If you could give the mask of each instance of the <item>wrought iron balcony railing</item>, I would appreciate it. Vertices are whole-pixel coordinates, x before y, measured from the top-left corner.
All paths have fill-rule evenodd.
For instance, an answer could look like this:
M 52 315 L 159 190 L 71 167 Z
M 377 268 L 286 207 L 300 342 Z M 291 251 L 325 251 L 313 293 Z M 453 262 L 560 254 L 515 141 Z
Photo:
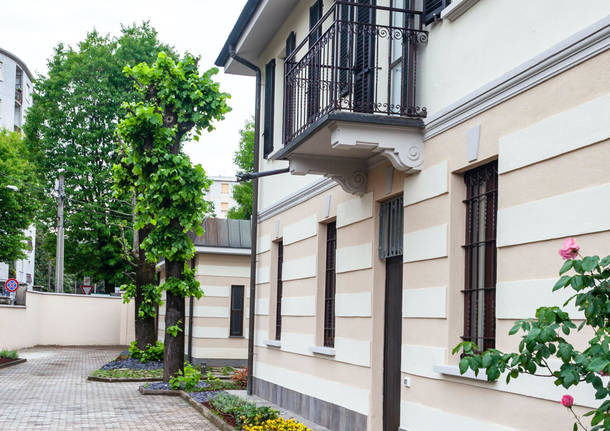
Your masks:
M 427 42 L 428 34 L 422 28 L 422 12 L 398 7 L 377 6 L 372 0 L 336 0 L 332 6 L 311 30 L 307 37 L 286 58 L 284 76 L 284 145 L 291 142 L 327 113 L 337 111 L 417 118 L 426 117 L 426 109 L 417 105 L 415 97 L 417 48 L 419 44 Z M 404 0 L 393 0 L 393 5 L 404 4 Z

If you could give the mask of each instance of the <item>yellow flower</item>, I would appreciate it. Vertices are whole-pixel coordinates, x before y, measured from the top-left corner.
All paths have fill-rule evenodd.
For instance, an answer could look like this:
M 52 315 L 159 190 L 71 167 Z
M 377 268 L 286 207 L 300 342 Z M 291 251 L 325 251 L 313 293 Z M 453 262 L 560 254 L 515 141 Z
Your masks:
M 311 429 L 302 424 L 297 422 L 293 419 L 286 419 L 279 417 L 278 418 L 271 420 L 266 421 L 264 424 L 255 426 L 245 426 L 245 431 L 311 431 Z

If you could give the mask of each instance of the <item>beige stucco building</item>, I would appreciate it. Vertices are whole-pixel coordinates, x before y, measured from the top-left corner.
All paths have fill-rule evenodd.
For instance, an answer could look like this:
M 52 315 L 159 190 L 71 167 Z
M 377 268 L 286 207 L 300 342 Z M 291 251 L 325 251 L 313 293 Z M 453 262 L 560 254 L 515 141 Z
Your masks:
M 574 236 L 586 254 L 608 255 L 610 240 L 610 169 L 610 2 L 593 0 L 583 9 L 566 0 L 468 0 L 409 2 L 398 0 L 249 0 L 216 63 L 230 73 L 255 76 L 247 61 L 260 68 L 262 81 L 259 130 L 261 171 L 288 167 L 291 173 L 260 178 L 255 311 L 254 392 L 331 429 L 344 431 L 529 430 L 535 431 L 572 429 L 573 417 L 558 403 L 565 392 L 574 395 L 579 413 L 596 404 L 593 392 L 582 386 L 569 391 L 554 387 L 553 380 L 524 376 L 507 385 L 502 378 L 494 384 L 473 375 L 460 376 L 452 349 L 463 339 L 508 351 L 516 349 L 520 337 L 506 335 L 515 320 L 533 316 L 538 305 L 562 305 L 566 297 L 551 292 L 561 261 L 557 253 L 564 238 Z
M 192 262 L 196 280 L 200 282 L 200 287 L 205 295 L 199 299 L 186 299 L 185 352 L 195 364 L 203 362 L 210 366 L 242 366 L 246 364 L 247 354 L 248 319 L 248 299 L 250 248 L 250 220 L 232 220 L 209 218 L 203 222 L 204 234 L 200 237 L 190 235 L 195 247 L 195 256 Z M 158 330 L 158 339 L 163 342 L 165 335 L 165 306 L 159 306 Z M 165 277 L 164 265 L 159 265 L 159 281 L 163 282 Z

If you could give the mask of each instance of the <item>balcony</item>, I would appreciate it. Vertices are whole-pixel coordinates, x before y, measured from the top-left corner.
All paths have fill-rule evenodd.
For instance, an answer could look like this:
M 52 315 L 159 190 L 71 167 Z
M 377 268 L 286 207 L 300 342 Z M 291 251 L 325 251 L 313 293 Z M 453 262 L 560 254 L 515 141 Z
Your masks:
M 384 156 L 399 170 L 406 171 L 417 168 L 423 161 L 422 118 L 426 117 L 426 109 L 416 104 L 416 62 L 418 47 L 427 41 L 427 32 L 422 30 L 422 12 L 398 7 L 375 5 L 369 0 L 337 0 L 303 40 L 287 57 L 284 66 L 284 107 L 283 148 L 275 155 L 276 159 L 289 160 L 292 174 L 322 174 L 333 178 L 351 193 L 366 193 L 366 169 Z M 404 1 L 394 0 L 393 5 L 405 5 Z

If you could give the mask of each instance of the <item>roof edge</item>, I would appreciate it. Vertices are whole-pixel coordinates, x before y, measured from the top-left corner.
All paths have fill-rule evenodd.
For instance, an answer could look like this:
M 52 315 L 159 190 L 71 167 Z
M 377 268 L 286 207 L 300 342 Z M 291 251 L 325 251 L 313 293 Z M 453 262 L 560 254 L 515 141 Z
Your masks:
M 229 59 L 230 55 L 229 51 L 231 46 L 237 44 L 245 29 L 248 25 L 258 7 L 262 2 L 262 0 L 247 0 L 247 2 L 239 16 L 222 49 L 215 61 L 215 65 L 219 67 L 224 67 Z
M 0 54 L 4 55 L 10 58 L 19 64 L 19 65 L 24 71 L 27 75 L 29 79 L 33 82 L 34 78 L 32 74 L 26 64 L 20 58 L 8 51 L 2 48 L 0 48 Z

